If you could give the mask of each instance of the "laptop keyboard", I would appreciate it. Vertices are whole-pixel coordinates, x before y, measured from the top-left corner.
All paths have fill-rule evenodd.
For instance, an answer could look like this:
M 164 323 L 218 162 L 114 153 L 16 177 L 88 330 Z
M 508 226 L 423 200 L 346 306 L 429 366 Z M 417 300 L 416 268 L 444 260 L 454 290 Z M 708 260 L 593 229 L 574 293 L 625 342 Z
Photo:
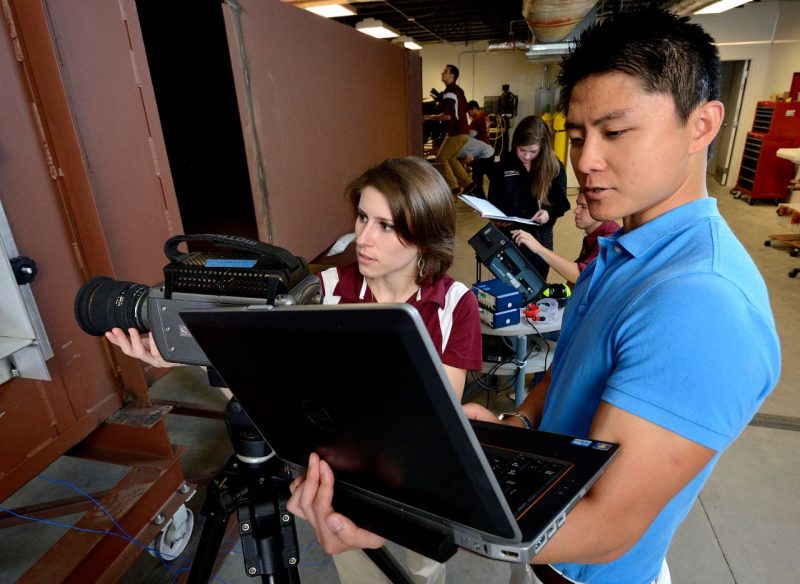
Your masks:
M 516 518 L 520 515 L 567 472 L 572 465 L 567 463 L 516 452 L 504 450 L 483 445 L 483 449 L 497 480 L 513 514 Z

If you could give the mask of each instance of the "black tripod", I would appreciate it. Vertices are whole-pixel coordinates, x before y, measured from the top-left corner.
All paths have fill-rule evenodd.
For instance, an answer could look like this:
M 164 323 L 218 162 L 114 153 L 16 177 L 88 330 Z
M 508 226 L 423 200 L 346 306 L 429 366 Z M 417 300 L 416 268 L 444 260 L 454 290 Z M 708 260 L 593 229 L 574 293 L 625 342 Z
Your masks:
M 188 579 L 188 583 L 205 583 L 209 581 L 231 514 L 236 510 L 246 572 L 250 577 L 261 576 L 262 582 L 272 584 L 300 584 L 298 568 L 299 552 L 293 515 L 287 511 L 286 504 L 290 496 L 289 485 L 292 479 L 288 469 L 277 458 L 238 402 L 232 399 L 225 410 L 225 422 L 235 452 L 209 485 L 201 513 L 206 519 Z M 377 550 L 365 550 L 368 556 L 394 584 L 413 584 L 407 572 L 384 547 Z

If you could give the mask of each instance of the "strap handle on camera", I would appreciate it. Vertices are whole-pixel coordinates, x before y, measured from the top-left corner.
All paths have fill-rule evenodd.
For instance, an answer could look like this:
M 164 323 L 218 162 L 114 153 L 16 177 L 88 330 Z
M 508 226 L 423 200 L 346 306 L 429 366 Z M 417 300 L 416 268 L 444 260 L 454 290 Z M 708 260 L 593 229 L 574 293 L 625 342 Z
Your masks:
M 181 262 L 191 254 L 178 251 L 178 247 L 181 243 L 198 242 L 208 242 L 219 247 L 226 247 L 248 252 L 267 257 L 279 263 L 292 272 L 299 268 L 303 268 L 302 261 L 285 249 L 263 242 L 235 235 L 210 234 L 194 234 L 190 235 L 179 235 L 172 237 L 165 242 L 164 251 L 167 258 L 174 262 Z

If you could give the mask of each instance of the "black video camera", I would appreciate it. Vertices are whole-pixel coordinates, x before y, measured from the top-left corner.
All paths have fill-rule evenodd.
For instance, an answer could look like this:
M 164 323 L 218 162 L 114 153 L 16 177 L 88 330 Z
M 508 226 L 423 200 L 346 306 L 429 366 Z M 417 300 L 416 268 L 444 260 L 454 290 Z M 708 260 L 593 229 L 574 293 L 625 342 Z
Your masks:
M 160 354 L 166 361 L 194 365 L 210 365 L 209 361 L 184 324 L 179 315 L 181 311 L 237 306 L 310 304 L 319 303 L 320 287 L 318 277 L 309 274 L 306 262 L 283 248 L 237 236 L 203 234 L 174 236 L 165 243 L 165 254 L 170 263 L 164 267 L 164 282 L 151 287 L 133 282 L 117 281 L 105 276 L 95 277 L 83 285 L 77 293 L 74 307 L 76 320 L 83 332 L 99 337 L 116 326 L 127 331 L 131 327 L 143 333 L 151 332 Z M 180 252 L 177 247 L 184 242 L 211 244 L 212 252 Z M 216 248 L 228 248 L 217 253 Z
M 447 123 L 443 121 L 433 120 L 423 120 L 423 143 L 431 142 L 438 145 L 443 141 L 446 135 Z M 432 101 L 422 101 L 422 110 L 423 116 L 441 114 L 443 95 L 435 89 L 431 89 L 430 94 Z

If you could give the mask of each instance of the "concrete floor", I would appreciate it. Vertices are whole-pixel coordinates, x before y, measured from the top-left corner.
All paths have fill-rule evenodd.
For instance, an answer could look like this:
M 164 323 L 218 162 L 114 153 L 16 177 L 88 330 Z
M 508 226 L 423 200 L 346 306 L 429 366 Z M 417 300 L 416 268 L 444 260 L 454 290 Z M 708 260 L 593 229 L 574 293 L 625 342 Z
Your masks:
M 800 398 L 800 281 L 786 276 L 800 261 L 783 249 L 763 245 L 769 235 L 785 231 L 777 225 L 774 205 L 764 201 L 750 207 L 710 179 L 709 189 L 718 200 L 720 210 L 755 260 L 767 282 L 783 348 L 783 367 L 780 382 L 752 423 L 721 460 L 674 541 L 668 559 L 675 584 L 795 582 L 800 571 L 800 556 L 797 552 L 800 533 Z M 222 422 L 174 415 L 167 420 L 172 442 L 189 446 L 182 461 L 187 477 L 207 475 L 222 466 L 230 448 Z M 0 544 L 0 582 L 14 582 L 60 537 L 66 528 L 32 523 L 5 529 Z M 152 387 L 152 397 L 222 405 L 225 399 L 216 390 L 207 387 L 203 371 L 187 367 L 172 371 Z M 115 482 L 126 470 L 108 465 L 94 465 L 64 456 L 52 464 L 42 475 L 69 480 L 91 493 Z M 507 581 L 508 567 L 460 551 L 448 564 L 447 584 L 474 584 Z M 330 558 L 321 550 L 303 521 L 298 526 L 301 551 L 300 575 L 303 582 L 325 584 L 338 582 Z M 466 240 L 484 224 L 477 215 L 459 203 L 457 256 L 451 274 L 467 284 L 476 280 L 474 255 Z M 165 566 L 144 552 L 122 581 L 127 583 L 172 582 L 187 564 L 179 560 Z M 37 478 L 1 505 L 10 508 L 72 496 L 72 492 Z M 250 582 L 244 571 L 238 539 L 224 542 L 218 553 L 227 555 L 216 582 Z M 579 251 L 581 235 L 569 217 L 558 221 L 555 231 L 556 251 L 567 257 L 575 257 Z M 204 497 L 202 486 L 190 503 L 197 517 L 194 534 L 182 556 L 192 559 L 202 523 L 197 512 Z M 507 393 L 489 396 L 492 407 L 506 410 L 510 402 Z M 67 525 L 75 523 L 81 516 L 58 518 Z M 483 395 L 476 395 L 475 400 L 488 399 Z M 551 271 L 551 282 L 559 281 Z M 747 351 L 746 341 L 740 350 Z

